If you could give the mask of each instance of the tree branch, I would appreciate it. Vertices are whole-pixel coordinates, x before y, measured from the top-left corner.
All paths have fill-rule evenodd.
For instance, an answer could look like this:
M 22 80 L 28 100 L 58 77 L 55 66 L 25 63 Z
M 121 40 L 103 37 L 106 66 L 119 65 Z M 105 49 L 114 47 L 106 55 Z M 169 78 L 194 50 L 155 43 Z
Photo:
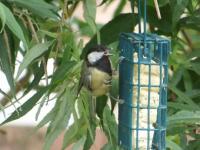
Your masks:
M 34 27 L 32 22 L 30 18 L 28 16 L 27 18 L 29 27 L 30 27 L 32 34 L 33 38 L 37 41 L 35 42 L 39 44 L 40 42 Z M 46 85 L 48 85 L 48 79 L 47 68 L 47 64 L 45 60 L 45 57 L 42 57 L 42 61 L 45 73 Z
M 191 40 L 185 31 L 185 30 L 182 29 L 181 32 L 183 36 L 188 44 L 188 45 L 192 51 L 193 47 L 192 40 Z
M 16 84 L 16 94 L 23 89 L 25 89 L 23 88 L 27 85 L 31 74 L 28 72 L 25 74 L 26 75 L 22 77 Z M 4 96 L 0 101 L 0 104 L 3 106 L 7 105 L 10 101 L 11 96 L 12 98 L 12 93 L 10 90 L 6 95 L 8 96 Z

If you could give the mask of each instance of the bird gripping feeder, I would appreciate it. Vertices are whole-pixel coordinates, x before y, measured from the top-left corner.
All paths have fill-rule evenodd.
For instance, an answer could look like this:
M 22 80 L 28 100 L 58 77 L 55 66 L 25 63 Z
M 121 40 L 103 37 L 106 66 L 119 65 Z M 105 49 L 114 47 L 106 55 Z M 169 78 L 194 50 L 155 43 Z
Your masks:
M 139 31 L 139 33 L 122 33 L 120 36 L 120 40 L 119 45 L 121 62 L 119 68 L 119 85 L 120 99 L 124 100 L 124 104 L 119 104 L 119 136 L 118 140 L 119 144 L 123 149 L 128 150 L 165 150 L 166 148 L 165 142 L 166 132 L 167 101 L 167 93 L 168 71 L 168 56 L 170 49 L 170 42 L 169 40 L 154 34 L 147 34 L 146 29 L 146 0 L 143 0 L 144 4 L 143 11 L 144 9 L 143 22 L 143 33 L 141 33 L 141 0 L 138 0 Z

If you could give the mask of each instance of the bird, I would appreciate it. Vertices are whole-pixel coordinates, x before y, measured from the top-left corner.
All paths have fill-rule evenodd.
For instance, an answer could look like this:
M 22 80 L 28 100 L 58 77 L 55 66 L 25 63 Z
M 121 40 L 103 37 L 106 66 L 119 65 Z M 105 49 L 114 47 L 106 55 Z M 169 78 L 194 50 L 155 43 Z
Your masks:
M 90 91 L 93 96 L 100 96 L 104 95 L 109 92 L 111 86 L 112 74 L 112 70 L 111 63 L 109 58 L 110 54 L 109 55 L 109 50 L 106 46 L 102 45 L 96 45 L 90 49 L 89 50 L 88 54 L 86 54 L 86 58 L 84 60 L 82 65 L 81 76 L 79 82 L 78 90 L 77 94 L 79 94 L 81 89 L 83 86 L 87 88 L 86 89 Z
M 111 87 L 112 77 L 112 69 L 111 62 L 109 58 L 110 55 L 109 50 L 105 45 L 96 45 L 92 47 L 88 50 L 88 51 L 82 65 L 81 76 L 79 82 L 77 93 L 77 97 L 78 96 L 83 86 L 84 87 L 91 93 L 92 97 L 91 104 L 93 116 L 95 114 L 96 106 L 96 100 L 95 98 L 99 96 L 105 95 L 110 92 L 109 91 Z

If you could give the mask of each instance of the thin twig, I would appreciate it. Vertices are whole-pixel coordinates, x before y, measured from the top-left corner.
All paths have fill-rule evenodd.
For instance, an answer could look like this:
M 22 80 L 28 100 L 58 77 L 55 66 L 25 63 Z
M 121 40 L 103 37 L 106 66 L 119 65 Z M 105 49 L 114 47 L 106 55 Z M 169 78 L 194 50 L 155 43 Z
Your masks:
M 154 4 L 156 11 L 158 19 L 161 19 L 161 15 L 159 7 L 158 2 L 157 0 L 154 0 Z
M 67 20 L 68 15 L 68 13 L 66 18 L 67 9 L 66 11 L 67 7 L 67 0 L 64 0 L 64 4 L 62 10 L 63 8 L 62 12 L 62 16 L 60 22 L 60 29 L 59 27 L 60 33 L 58 30 L 59 33 L 57 39 L 58 43 L 57 41 L 55 56 L 55 60 L 53 68 L 53 74 L 55 72 L 56 68 L 56 60 L 58 56 L 59 49 L 61 48 L 62 44 L 62 36 L 63 28 L 65 20 L 65 17 Z
M 7 100 L 11 101 L 11 97 L 0 88 L 0 92 L 3 96 L 4 94 L 4 96 Z
M 185 39 L 187 43 L 191 50 L 193 49 L 193 46 L 192 41 L 189 37 L 185 31 L 185 30 L 182 29 L 181 32 Z
M 25 76 L 22 77 L 16 84 L 16 92 L 15 90 L 16 94 L 22 89 L 23 89 L 28 82 L 30 77 L 30 73 L 28 71 L 25 75 Z M 10 101 L 11 96 L 12 98 L 12 93 L 10 90 L 6 95 L 8 96 L 4 96 L 0 101 L 1 105 L 3 106 L 7 105 Z
M 35 39 L 38 44 L 40 43 L 39 38 L 38 39 L 37 34 L 34 27 L 32 22 L 30 18 L 28 16 L 27 18 L 28 22 L 30 29 L 31 29 L 33 38 Z M 46 83 L 47 86 L 48 84 L 48 77 L 47 68 L 47 64 L 45 60 L 45 57 L 42 57 L 42 61 L 45 73 Z
M 9 43 L 8 36 L 6 30 L 4 30 L 3 35 L 6 47 L 8 53 L 9 63 L 12 64 L 11 53 L 11 49 Z

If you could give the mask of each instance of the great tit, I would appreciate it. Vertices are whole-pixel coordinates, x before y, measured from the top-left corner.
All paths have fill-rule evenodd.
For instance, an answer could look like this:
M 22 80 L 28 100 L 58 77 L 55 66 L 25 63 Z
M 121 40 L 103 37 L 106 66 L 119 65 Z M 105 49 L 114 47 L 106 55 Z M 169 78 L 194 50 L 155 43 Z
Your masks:
M 112 74 L 112 70 L 111 63 L 109 57 L 109 50 L 106 46 L 102 45 L 97 45 L 88 50 L 88 54 L 87 54 L 85 59 L 84 60 L 82 67 L 81 75 L 78 88 L 78 94 L 83 86 L 85 87 L 91 92 L 92 96 L 96 96 L 95 97 L 104 95 L 108 93 L 110 89 L 111 85 Z

